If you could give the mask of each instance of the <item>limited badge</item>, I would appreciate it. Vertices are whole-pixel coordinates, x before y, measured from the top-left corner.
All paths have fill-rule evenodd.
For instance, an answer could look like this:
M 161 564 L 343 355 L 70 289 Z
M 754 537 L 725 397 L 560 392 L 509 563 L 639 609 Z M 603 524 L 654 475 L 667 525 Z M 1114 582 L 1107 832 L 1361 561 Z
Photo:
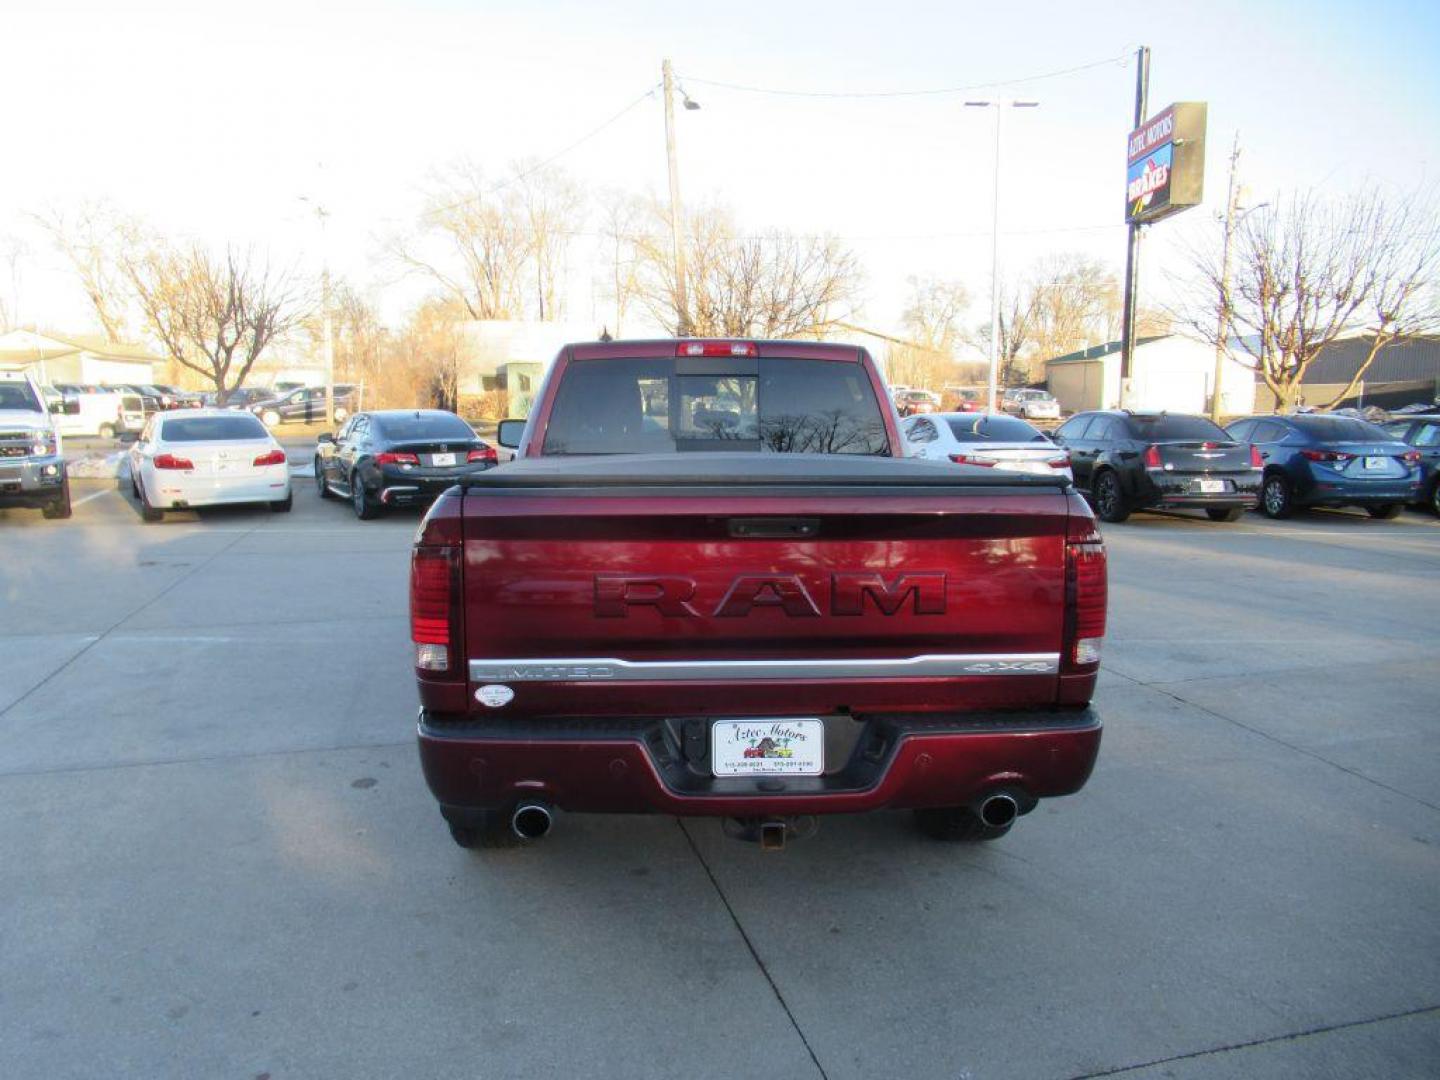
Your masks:
M 489 684 L 481 687 L 476 691 L 476 698 L 483 705 L 494 708 L 502 707 L 512 701 L 515 695 L 513 690 L 508 686 L 497 684 Z

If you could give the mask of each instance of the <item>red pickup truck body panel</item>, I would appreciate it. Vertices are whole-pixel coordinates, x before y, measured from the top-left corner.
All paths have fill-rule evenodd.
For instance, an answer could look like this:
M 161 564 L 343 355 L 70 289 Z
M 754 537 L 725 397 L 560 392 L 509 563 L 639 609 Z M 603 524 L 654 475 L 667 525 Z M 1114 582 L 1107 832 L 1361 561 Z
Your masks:
M 833 455 L 703 453 L 538 459 L 559 382 L 571 360 L 675 356 L 675 341 L 569 346 L 553 365 L 524 434 L 520 466 L 503 466 L 435 503 L 416 545 L 454 559 L 450 670 L 417 672 L 421 695 L 420 747 L 425 776 L 449 817 L 538 797 L 564 809 L 752 816 L 962 805 L 1002 786 L 1032 799 L 1071 793 L 1085 784 L 1099 750 L 1100 724 L 1088 707 L 1099 664 L 1074 662 L 1073 550 L 1078 536 L 1095 543 L 1090 510 L 1063 482 L 1032 482 L 926 463 Z M 703 748 L 712 718 L 821 718 L 827 724 L 825 773 L 808 777 L 713 776 Z M 900 445 L 893 410 L 869 355 L 850 346 L 762 342 L 761 355 L 860 363 L 874 389 L 892 450 Z
M 624 661 L 897 658 L 942 654 L 1059 654 L 1063 627 L 1066 499 L 1060 490 L 1007 498 L 1004 513 L 943 514 L 934 497 L 801 498 L 709 497 L 544 498 L 467 494 L 463 579 L 467 654 L 471 659 L 614 658 Z M 817 677 L 784 681 L 614 681 L 509 683 L 516 691 L 506 716 L 558 715 L 582 705 L 586 715 L 671 716 L 683 713 L 810 715 L 841 711 L 936 711 L 1055 703 L 1057 675 L 1051 670 L 1032 676 L 895 679 Z M 777 515 L 814 520 L 818 536 L 804 541 L 732 538 L 728 521 Z

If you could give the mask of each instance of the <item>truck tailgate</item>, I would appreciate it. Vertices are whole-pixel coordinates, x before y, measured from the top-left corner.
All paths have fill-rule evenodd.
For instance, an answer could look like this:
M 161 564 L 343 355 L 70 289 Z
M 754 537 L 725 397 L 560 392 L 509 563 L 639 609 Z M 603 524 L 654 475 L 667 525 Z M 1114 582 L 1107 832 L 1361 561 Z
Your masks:
M 748 456 L 749 479 L 696 487 L 671 464 L 651 475 L 632 457 L 623 476 L 536 474 L 532 484 L 516 465 L 493 470 L 464 493 L 463 615 L 470 702 L 483 686 L 506 687 L 480 696 L 503 702 L 506 716 L 789 716 L 852 713 L 947 712 L 1045 705 L 1056 701 L 1064 612 L 1067 493 L 1062 485 L 990 477 L 974 484 L 960 483 L 958 469 L 917 462 L 869 462 L 808 482 L 782 481 Z

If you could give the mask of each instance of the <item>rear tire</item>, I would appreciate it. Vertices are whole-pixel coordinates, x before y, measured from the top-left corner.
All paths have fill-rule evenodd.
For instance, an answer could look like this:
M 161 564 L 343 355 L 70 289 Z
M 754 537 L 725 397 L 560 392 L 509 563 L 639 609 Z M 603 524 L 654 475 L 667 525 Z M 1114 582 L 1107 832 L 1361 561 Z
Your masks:
M 486 810 L 468 815 L 469 824 L 447 823 L 452 838 L 457 845 L 468 850 L 492 850 L 518 847 L 521 841 L 510 828 L 506 816 L 498 811 Z
M 1438 517 L 1440 517 L 1440 474 L 1436 478 L 1432 483 L 1427 501 L 1429 509 Z
M 383 507 L 370 498 L 357 472 L 352 472 L 350 477 L 351 495 L 351 501 L 356 517 L 361 520 L 373 520 L 381 516 L 383 512 Z
M 329 489 L 322 463 L 322 459 L 318 455 L 314 460 L 314 472 L 319 496 L 323 501 L 336 498 L 333 492 Z
M 70 486 L 67 478 L 63 483 L 60 495 L 53 501 L 42 508 L 42 514 L 45 519 L 57 520 L 68 519 L 72 516 L 72 510 L 70 494 Z
M 1365 507 L 1367 513 L 1371 518 L 1383 520 L 1391 520 L 1399 516 L 1403 508 L 1403 503 L 1374 505 Z
M 1231 523 L 1240 520 L 1244 513 L 1244 507 L 1235 507 L 1233 508 L 1207 508 L 1206 513 L 1211 521 Z
M 141 506 L 141 516 L 143 521 L 147 523 L 157 523 L 162 521 L 164 516 L 164 510 L 152 506 L 149 502 L 143 487 L 139 487 L 139 498 Z
M 1013 827 L 1013 822 L 1002 826 L 988 826 L 969 807 L 918 808 L 913 812 L 916 827 L 925 835 L 933 839 L 948 842 L 980 842 L 994 840 L 1004 836 Z
M 276 410 L 266 410 L 261 417 L 264 424 L 269 428 L 273 428 L 279 425 L 281 421 L 281 416 Z
M 104 423 L 99 426 L 98 435 L 103 439 L 110 440 L 115 438 L 116 432 L 114 426 L 108 423 Z
M 1128 519 L 1131 512 L 1123 493 L 1118 476 L 1114 471 L 1107 469 L 1097 475 L 1093 483 L 1094 499 L 1097 516 L 1103 521 L 1109 523 L 1121 523 Z
M 291 511 L 293 504 L 293 493 L 282 500 L 272 501 L 268 503 L 269 508 L 272 512 L 279 513 L 286 513 Z
M 1277 520 L 1288 519 L 1294 512 L 1292 487 L 1289 480 L 1277 472 L 1265 478 L 1262 491 L 1261 508 L 1266 517 Z

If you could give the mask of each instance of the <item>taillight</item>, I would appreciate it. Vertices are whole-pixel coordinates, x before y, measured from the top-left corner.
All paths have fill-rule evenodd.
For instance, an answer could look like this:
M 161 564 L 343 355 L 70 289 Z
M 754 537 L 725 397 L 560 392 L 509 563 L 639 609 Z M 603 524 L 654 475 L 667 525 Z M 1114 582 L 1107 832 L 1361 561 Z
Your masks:
M 1051 468 L 1056 470 L 1070 468 L 1071 464 L 1071 460 L 1067 454 L 1056 458 L 1047 459 L 1046 464 Z
M 1154 444 L 1150 444 L 1144 452 L 1143 459 L 1144 466 L 1148 469 L 1159 469 L 1163 468 L 1159 447 Z
M 998 463 L 996 459 L 970 455 L 960 454 L 952 454 L 948 456 L 952 462 L 983 467 L 995 467 Z
M 1421 455 L 1419 451 L 1410 451 L 1400 455 L 1402 461 L 1408 464 L 1418 464 L 1421 459 Z
M 1252 469 L 1263 469 L 1263 461 L 1260 450 L 1253 443 L 1250 447 L 1250 465 Z
M 156 456 L 153 460 L 154 467 L 158 469 L 177 470 L 192 470 L 194 466 L 191 460 L 173 455 L 169 453 L 163 453 Z
M 755 357 L 759 354 L 756 345 L 752 342 L 726 341 L 681 341 L 677 347 L 676 355 L 683 357 Z
M 419 465 L 419 459 L 416 454 L 405 452 L 382 452 L 375 455 L 373 460 L 376 465 L 396 464 L 401 465 Z
M 1307 460 L 1330 463 L 1347 461 L 1353 459 L 1356 455 L 1338 451 L 1302 449 L 1301 454 Z
M 260 455 L 255 458 L 252 464 L 257 467 L 281 465 L 287 464 L 287 457 L 285 451 L 279 448 Z
M 1062 659 L 1062 671 L 1089 670 L 1099 663 L 1101 643 L 1105 632 L 1107 600 L 1107 557 L 1103 541 L 1093 518 L 1072 513 L 1068 520 L 1066 547 L 1066 616 L 1065 653 Z
M 455 576 L 455 549 L 448 547 L 430 548 L 417 546 L 412 553 L 410 588 L 410 608 L 411 638 L 415 645 L 415 666 L 422 671 L 442 672 L 449 670 L 452 639 L 452 613 Z
M 478 463 L 487 462 L 493 464 L 498 462 L 497 451 L 492 447 L 486 446 L 486 447 L 469 451 L 467 455 L 467 463 Z

